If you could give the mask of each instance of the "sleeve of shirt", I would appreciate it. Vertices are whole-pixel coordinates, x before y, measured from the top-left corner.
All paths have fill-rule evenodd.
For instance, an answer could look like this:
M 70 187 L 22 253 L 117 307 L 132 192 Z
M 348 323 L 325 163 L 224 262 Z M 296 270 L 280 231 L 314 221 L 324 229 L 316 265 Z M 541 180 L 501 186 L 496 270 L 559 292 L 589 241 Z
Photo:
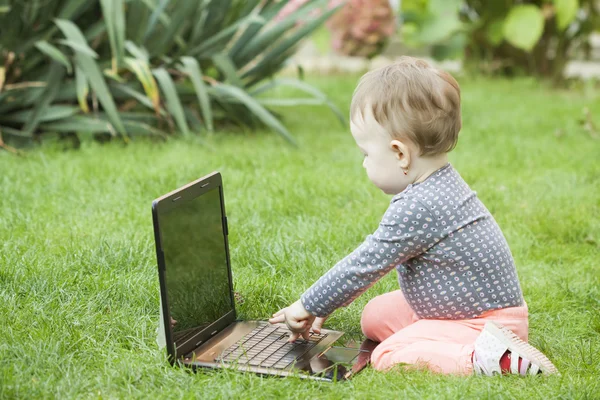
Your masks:
M 305 309 L 315 316 L 322 317 L 329 315 L 336 309 L 349 304 L 385 275 L 398 265 L 425 252 L 439 240 L 435 219 L 425 207 L 417 200 L 410 197 L 397 196 L 392 201 L 377 229 L 372 235 L 367 236 L 366 240 L 355 250 L 339 262 L 324 275 L 301 296 L 301 301 Z

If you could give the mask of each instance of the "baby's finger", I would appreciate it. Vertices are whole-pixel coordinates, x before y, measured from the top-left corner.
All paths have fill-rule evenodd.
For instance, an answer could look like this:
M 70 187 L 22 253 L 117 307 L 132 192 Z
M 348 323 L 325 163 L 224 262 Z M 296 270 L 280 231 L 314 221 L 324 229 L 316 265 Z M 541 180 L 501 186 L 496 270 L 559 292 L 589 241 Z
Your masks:
M 310 338 L 310 332 L 309 330 L 305 330 L 305 331 L 301 333 L 302 337 L 306 340 L 308 341 Z
M 274 317 L 268 320 L 270 324 L 280 323 L 285 322 L 285 316 L 284 314 L 280 314 L 280 315 Z
M 284 314 L 285 310 L 286 309 L 280 309 L 280 310 L 273 314 L 272 316 L 274 317 Z
M 299 338 L 300 334 L 301 333 L 292 332 L 289 337 L 288 342 L 290 342 L 290 343 L 295 341 Z
M 320 334 L 321 332 L 322 327 L 326 319 L 327 318 L 316 318 L 314 322 L 313 321 L 312 329 L 314 333 Z

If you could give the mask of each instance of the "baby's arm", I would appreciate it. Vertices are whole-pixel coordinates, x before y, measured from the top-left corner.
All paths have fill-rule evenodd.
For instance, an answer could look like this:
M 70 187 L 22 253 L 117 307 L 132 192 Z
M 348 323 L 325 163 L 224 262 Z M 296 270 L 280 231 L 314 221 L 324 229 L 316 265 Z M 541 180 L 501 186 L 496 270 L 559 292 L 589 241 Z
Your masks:
M 375 233 L 368 236 L 363 244 L 337 264 L 306 291 L 301 297 L 301 301 L 305 309 L 313 315 L 323 317 L 328 315 L 338 308 L 349 304 L 395 267 L 424 252 L 437 241 L 438 233 L 434 218 L 426 208 L 415 198 L 398 196 L 390 205 Z
M 291 331 L 306 333 L 315 317 L 325 317 L 341 306 L 346 306 L 396 266 L 424 252 L 436 242 L 439 234 L 433 216 L 419 201 L 411 197 L 400 196 L 395 197 L 374 234 L 368 236 L 363 244 L 337 264 L 306 291 L 297 302 L 275 314 L 272 322 L 286 322 Z

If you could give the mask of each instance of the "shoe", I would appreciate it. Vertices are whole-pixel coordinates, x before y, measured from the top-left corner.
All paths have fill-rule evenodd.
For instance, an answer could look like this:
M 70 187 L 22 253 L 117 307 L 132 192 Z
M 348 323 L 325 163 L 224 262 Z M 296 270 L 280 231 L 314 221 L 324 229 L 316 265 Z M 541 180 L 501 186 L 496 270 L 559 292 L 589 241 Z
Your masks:
M 556 368 L 549 359 L 538 350 L 522 340 L 510 330 L 495 322 L 491 321 L 487 323 L 475 342 L 473 356 L 472 355 L 474 373 L 478 375 L 500 375 L 509 373 L 522 375 L 553 374 L 560 374 Z

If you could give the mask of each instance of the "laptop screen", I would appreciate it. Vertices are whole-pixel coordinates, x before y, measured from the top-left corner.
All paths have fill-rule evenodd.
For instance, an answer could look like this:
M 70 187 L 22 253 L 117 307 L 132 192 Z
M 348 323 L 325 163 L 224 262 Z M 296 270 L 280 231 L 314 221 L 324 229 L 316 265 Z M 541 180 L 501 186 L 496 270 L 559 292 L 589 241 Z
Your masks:
M 160 226 L 165 264 L 165 274 L 167 298 L 175 348 L 179 348 L 188 342 L 204 329 L 234 309 L 231 298 L 225 239 L 219 186 L 209 191 L 160 214 Z

